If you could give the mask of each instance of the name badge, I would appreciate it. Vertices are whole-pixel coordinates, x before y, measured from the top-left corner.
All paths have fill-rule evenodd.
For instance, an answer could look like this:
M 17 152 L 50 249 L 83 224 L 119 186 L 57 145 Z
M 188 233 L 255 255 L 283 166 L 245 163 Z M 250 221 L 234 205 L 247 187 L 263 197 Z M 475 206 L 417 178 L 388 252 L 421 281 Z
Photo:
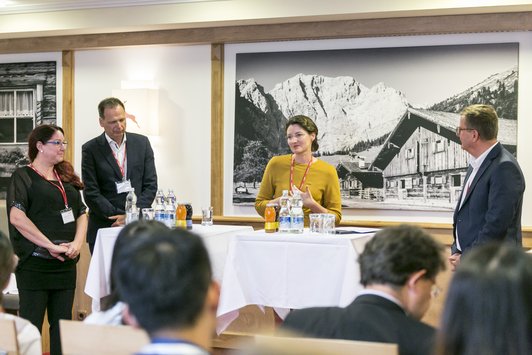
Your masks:
M 64 224 L 66 224 L 74 222 L 75 220 L 73 213 L 72 208 L 67 208 L 65 209 L 60 211 L 63 221 Z
M 130 180 L 128 179 L 129 180 L 118 181 L 114 183 L 116 183 L 117 191 L 118 194 L 130 192 L 128 191 L 132 188 Z

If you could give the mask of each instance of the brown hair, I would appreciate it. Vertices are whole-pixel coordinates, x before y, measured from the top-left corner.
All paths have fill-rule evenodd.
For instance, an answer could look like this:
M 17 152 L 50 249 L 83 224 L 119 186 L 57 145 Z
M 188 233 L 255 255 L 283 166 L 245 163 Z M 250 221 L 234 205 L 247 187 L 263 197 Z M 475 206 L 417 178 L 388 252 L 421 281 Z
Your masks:
M 99 103 L 98 108 L 99 117 L 103 119 L 104 117 L 104 112 L 106 108 L 114 108 L 117 106 L 121 106 L 124 110 L 125 112 L 125 108 L 123 102 L 119 99 L 114 97 L 111 97 L 104 99 Z
M 315 139 L 312 141 L 311 150 L 313 152 L 317 151 L 319 147 L 318 140 L 318 129 L 316 125 L 312 119 L 307 116 L 302 115 L 298 115 L 290 118 L 285 126 L 285 132 L 289 126 L 296 124 L 300 126 L 309 134 L 315 133 Z
M 28 140 L 28 155 L 30 162 L 34 161 L 38 154 L 37 143 L 41 141 L 44 145 L 58 130 L 64 135 L 64 132 L 62 128 L 55 125 L 44 124 L 36 127 L 33 130 L 30 134 Z M 84 188 L 84 185 L 77 174 L 75 172 L 72 164 L 64 160 L 55 165 L 55 168 L 60 177 L 63 182 L 71 183 L 76 188 L 80 190 Z
M 14 258 L 14 254 L 12 246 L 10 241 L 4 233 L 0 231 L 0 302 L 2 299 L 3 294 L 2 290 L 7 284 L 12 272 L 13 272 L 15 267 Z

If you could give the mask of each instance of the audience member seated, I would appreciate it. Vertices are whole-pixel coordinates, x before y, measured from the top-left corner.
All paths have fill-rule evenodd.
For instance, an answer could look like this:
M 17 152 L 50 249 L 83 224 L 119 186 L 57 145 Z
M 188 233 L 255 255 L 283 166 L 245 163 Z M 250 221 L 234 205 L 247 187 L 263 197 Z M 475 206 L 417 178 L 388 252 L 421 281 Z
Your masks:
M 142 238 L 131 242 L 115 255 L 117 259 L 114 265 L 113 275 L 119 297 L 125 303 L 124 318 L 127 324 L 143 328 L 150 335 L 151 343 L 140 350 L 139 354 L 208 354 L 216 324 L 216 312 L 219 296 L 219 287 L 212 279 L 212 273 L 208 254 L 200 238 L 185 230 L 177 229 L 155 234 L 150 238 Z
M 532 255 L 526 253 L 518 246 L 507 244 L 488 244 L 475 248 L 463 257 L 454 275 L 448 292 L 438 337 L 437 355 L 495 355 L 504 354 L 519 355 L 532 354 Z
M 122 317 L 122 312 L 125 305 L 119 299 L 113 279 L 112 272 L 118 259 L 116 256 L 123 248 L 134 240 L 144 238 L 150 238 L 157 233 L 169 230 L 163 223 L 152 220 L 139 220 L 125 226 L 118 235 L 113 250 L 113 254 L 111 262 L 110 291 L 110 295 L 102 299 L 102 311 L 92 313 L 84 320 L 86 323 L 93 324 L 119 325 L 123 324 Z
M 310 337 L 355 340 L 398 344 L 400 355 L 426 355 L 432 353 L 435 339 L 435 329 L 420 321 L 430 305 L 431 298 L 437 289 L 435 282 L 436 277 L 445 267 L 442 246 L 423 230 L 414 226 L 402 225 L 381 230 L 367 243 L 359 258 L 361 282 L 365 288 L 347 308 L 331 307 L 312 308 L 292 311 L 287 317 L 281 329 L 288 331 L 295 331 Z
M 14 253 L 12 246 L 8 238 L 0 231 L 0 319 L 10 319 L 14 320 L 17 333 L 17 339 L 19 346 L 19 351 L 21 355 L 42 355 L 41 335 L 38 329 L 28 321 L 19 317 L 10 314 L 4 313 L 1 304 L 4 288 L 7 287 L 11 274 L 17 265 L 18 259 Z

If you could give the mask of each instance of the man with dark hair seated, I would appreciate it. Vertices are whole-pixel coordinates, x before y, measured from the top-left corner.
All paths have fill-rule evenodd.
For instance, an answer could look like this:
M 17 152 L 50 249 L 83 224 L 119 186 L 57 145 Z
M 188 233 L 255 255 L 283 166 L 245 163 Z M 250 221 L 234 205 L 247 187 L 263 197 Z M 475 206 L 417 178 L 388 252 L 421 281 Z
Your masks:
M 420 321 L 429 307 L 431 298 L 437 290 L 435 279 L 439 272 L 446 268 L 442 253 L 443 247 L 424 231 L 416 226 L 402 225 L 381 230 L 368 242 L 359 258 L 362 284 L 365 288 L 347 308 L 330 307 L 314 308 L 291 311 L 283 325 L 283 329 L 302 333 L 304 336 L 390 343 L 398 343 L 400 355 L 425 355 L 432 354 L 436 329 Z
M 200 238 L 193 234 L 184 230 L 177 229 L 161 232 L 149 238 L 144 238 L 134 241 L 124 247 L 116 256 L 118 260 L 114 266 L 113 275 L 119 296 L 126 305 L 124 316 L 126 323 L 146 329 L 151 339 L 151 343 L 140 350 L 139 354 L 208 354 L 216 324 L 216 312 L 219 296 L 219 287 L 213 280 L 208 254 Z

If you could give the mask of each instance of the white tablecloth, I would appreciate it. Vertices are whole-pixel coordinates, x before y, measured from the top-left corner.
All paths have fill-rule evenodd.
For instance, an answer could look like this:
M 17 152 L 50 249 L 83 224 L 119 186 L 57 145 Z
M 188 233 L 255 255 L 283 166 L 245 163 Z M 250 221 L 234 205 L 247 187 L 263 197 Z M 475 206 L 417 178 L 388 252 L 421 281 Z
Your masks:
M 281 318 L 285 317 L 289 310 L 317 306 L 347 306 L 362 288 L 359 282 L 360 276 L 357 258 L 362 251 L 366 242 L 373 236 L 373 232 L 364 234 L 324 235 L 309 234 L 307 230 L 301 235 L 275 233 L 269 235 L 263 231 L 241 233 L 230 242 L 222 284 L 220 301 L 217 314 L 218 318 L 217 332 L 221 333 L 238 315 L 238 310 L 246 305 L 273 306 Z
M 93 299 L 92 304 L 92 311 L 100 311 L 100 299 L 110 294 L 110 270 L 113 248 L 118 234 L 122 227 L 114 227 L 112 228 L 103 228 L 99 230 L 96 239 L 94 250 L 89 267 L 85 288 L 84 292 Z M 208 226 L 194 225 L 192 231 L 200 236 L 203 240 L 209 254 L 212 266 L 214 280 L 221 282 L 230 238 L 238 233 L 254 231 L 251 226 L 241 226 L 219 225 Z

